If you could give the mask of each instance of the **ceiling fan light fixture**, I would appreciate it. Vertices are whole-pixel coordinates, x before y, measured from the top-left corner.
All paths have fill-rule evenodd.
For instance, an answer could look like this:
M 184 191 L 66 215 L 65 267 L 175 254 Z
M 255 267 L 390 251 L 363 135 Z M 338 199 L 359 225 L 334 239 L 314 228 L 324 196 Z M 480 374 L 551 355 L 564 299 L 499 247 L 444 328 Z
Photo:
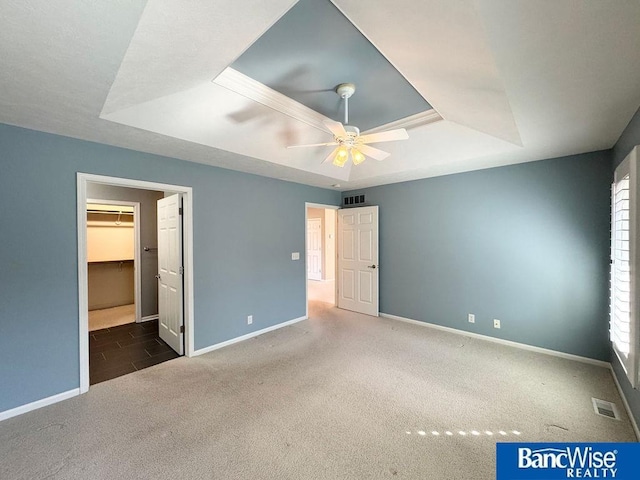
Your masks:
M 333 164 L 339 167 L 344 167 L 347 161 L 349 156 L 348 153 L 348 149 L 343 146 L 338 149 L 338 150 L 333 161 Z
M 361 153 L 358 149 L 352 147 L 351 152 L 352 160 L 354 165 L 358 165 L 361 163 L 366 159 L 365 155 Z
M 331 146 L 336 146 L 336 149 L 329 153 L 322 163 L 332 162 L 334 166 L 343 167 L 350 159 L 354 165 L 358 165 L 369 157 L 380 161 L 387 158 L 390 154 L 377 148 L 367 145 L 371 143 L 375 143 L 409 139 L 408 134 L 404 128 L 389 130 L 361 135 L 357 126 L 349 125 L 348 116 L 348 101 L 355 91 L 355 85 L 351 83 L 344 83 L 336 86 L 336 93 L 344 100 L 344 124 L 339 122 L 328 119 L 324 121 L 325 128 L 333 135 L 333 142 L 329 142 L 317 144 L 297 145 L 290 146 L 287 148 L 298 147 Z

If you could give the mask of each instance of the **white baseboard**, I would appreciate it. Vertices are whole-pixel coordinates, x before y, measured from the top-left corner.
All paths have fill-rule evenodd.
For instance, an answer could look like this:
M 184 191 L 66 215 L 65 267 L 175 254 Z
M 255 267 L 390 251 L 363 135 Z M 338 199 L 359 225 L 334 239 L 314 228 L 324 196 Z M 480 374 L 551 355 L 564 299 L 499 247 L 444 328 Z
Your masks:
M 381 317 L 422 326 L 455 334 L 479 339 L 530 351 L 567 359 L 603 367 L 610 370 L 617 389 L 619 393 L 637 439 L 640 441 L 640 430 L 623 391 L 610 362 L 602 361 L 548 349 L 506 340 L 447 327 L 388 314 L 380 313 Z
M 151 315 L 142 317 L 139 322 L 140 323 L 151 321 L 159 319 L 159 314 L 154 314 L 156 315 Z
M 6 411 L 0 412 L 0 421 L 2 421 L 25 413 L 59 402 L 71 398 L 80 394 L 80 389 L 78 388 L 64 392 L 14 408 Z
M 575 355 L 497 338 L 415 320 L 390 314 L 380 313 L 381 317 L 422 326 L 451 333 L 492 342 L 526 350 L 604 367 L 610 370 L 626 411 L 638 440 L 640 441 L 640 431 L 618 380 L 610 363 Z M 7 419 L 80 395 L 80 389 L 77 388 L 10 409 L 0 413 L 0 422 Z M 198 356 L 290 325 L 306 320 L 307 316 L 297 318 L 210 346 L 194 351 L 192 356 Z M 143 317 L 143 321 L 153 320 L 155 316 Z
M 68 391 L 27 404 L 8 410 L 0 412 L 0 421 L 2 421 L 33 410 L 37 409 L 62 401 L 80 394 L 80 389 L 76 388 Z M 194 351 L 192 356 L 198 356 L 254 337 L 268 332 L 294 324 L 307 319 L 307 316 L 303 316 L 278 324 L 223 342 L 201 349 Z M 153 320 L 152 316 L 147 317 L 143 317 L 143 321 Z
M 624 407 L 632 425 L 635 434 L 638 441 L 640 442 L 640 431 L 637 423 L 626 398 L 612 365 L 610 363 L 610 370 L 616 386 L 622 400 Z
M 425 322 L 415 320 L 384 313 L 380 313 L 381 317 L 387 318 L 413 324 L 435 329 L 469 337 L 509 346 L 521 349 L 558 357 L 598 366 L 609 368 L 611 363 L 585 357 L 566 353 L 544 348 L 525 344 L 484 335 Z
M 252 338 L 296 323 L 308 319 L 307 315 L 300 317 L 253 332 L 216 344 L 194 351 L 192 356 L 197 356 L 208 353 L 215 350 Z

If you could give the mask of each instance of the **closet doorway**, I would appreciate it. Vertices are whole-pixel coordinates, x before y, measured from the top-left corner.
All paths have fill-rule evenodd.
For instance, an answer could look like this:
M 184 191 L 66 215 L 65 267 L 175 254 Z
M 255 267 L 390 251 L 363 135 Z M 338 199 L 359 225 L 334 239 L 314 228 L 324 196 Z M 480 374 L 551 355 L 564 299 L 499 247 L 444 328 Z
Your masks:
M 84 173 L 78 172 L 77 177 L 77 216 L 79 335 L 79 367 L 80 393 L 88 392 L 90 384 L 90 355 L 104 353 L 105 345 L 90 349 L 90 337 L 94 337 L 93 347 L 99 346 L 96 332 L 90 335 L 88 314 L 89 306 L 88 296 L 87 207 L 88 199 L 102 199 L 140 202 L 140 248 L 137 249 L 141 276 L 140 300 L 135 302 L 141 305 L 141 322 L 114 327 L 114 329 L 131 330 L 119 332 L 124 338 L 112 341 L 121 348 L 139 341 L 141 335 L 148 334 L 140 330 L 155 326 L 153 330 L 159 334 L 157 324 L 165 321 L 166 311 L 161 307 L 165 303 L 157 300 L 159 282 L 155 277 L 161 273 L 158 264 L 167 256 L 155 248 L 166 244 L 158 243 L 159 211 L 157 198 L 161 197 L 166 201 L 170 197 L 178 197 L 180 210 L 172 211 L 171 216 L 180 215 L 181 236 L 173 235 L 168 237 L 181 244 L 179 259 L 181 263 L 178 274 L 181 278 L 181 313 L 179 333 L 184 355 L 191 356 L 195 350 L 194 332 L 193 223 L 193 188 L 185 186 Z M 156 355 L 179 356 L 178 352 L 157 352 L 164 349 L 164 345 L 157 346 L 150 344 L 144 349 L 148 358 L 137 360 L 141 368 L 159 363 L 158 358 L 149 358 Z M 137 198 L 125 197 L 117 197 L 106 193 L 115 189 L 129 193 L 136 190 L 142 193 L 157 195 L 153 202 L 146 202 Z M 145 235 L 145 211 L 151 208 L 157 227 L 151 232 L 152 238 Z M 149 296 L 145 294 L 145 285 L 150 286 L 155 294 L 152 305 L 160 305 L 155 318 L 147 313 Z M 151 269 L 146 267 L 145 258 L 156 255 L 158 259 Z M 117 358 L 125 358 L 131 353 L 125 350 L 113 355 Z M 151 276 L 153 282 L 144 284 L 147 275 Z M 100 361 L 101 356 L 97 355 L 92 360 Z M 123 375 L 130 372 L 124 371 L 119 375 Z
M 87 241 L 89 333 L 131 323 L 139 322 L 141 318 L 140 299 L 140 284 L 139 249 L 139 219 L 140 203 L 98 199 L 88 199 L 87 208 Z
M 93 385 L 176 358 L 181 355 L 160 338 L 158 284 L 156 276 L 159 272 L 158 237 L 158 204 L 174 192 L 123 187 L 88 182 L 87 187 L 87 207 L 86 230 L 89 361 L 89 383 Z

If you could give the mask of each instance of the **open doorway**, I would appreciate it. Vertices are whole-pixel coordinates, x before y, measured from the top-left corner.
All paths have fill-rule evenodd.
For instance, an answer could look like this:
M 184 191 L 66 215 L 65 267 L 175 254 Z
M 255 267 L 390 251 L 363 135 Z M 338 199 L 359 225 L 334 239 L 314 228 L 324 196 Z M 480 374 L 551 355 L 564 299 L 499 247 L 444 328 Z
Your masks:
M 139 202 L 134 202 L 96 199 L 90 198 L 87 204 L 87 244 L 89 333 L 135 322 L 140 320 L 140 291 L 139 241 Z
M 78 173 L 78 249 L 79 271 L 80 369 L 81 393 L 87 392 L 89 386 L 193 352 L 193 264 L 192 243 L 193 221 L 191 188 Z M 166 322 L 166 303 L 159 294 L 160 274 L 169 257 L 167 276 L 177 277 L 171 285 L 173 309 L 170 322 Z M 170 324 L 176 345 L 168 345 L 159 326 Z M 109 317 L 103 325 L 91 318 L 93 312 L 99 312 L 99 316 Z M 167 244 L 176 246 L 167 256 Z M 160 208 L 169 201 L 173 204 L 171 208 Z
M 336 241 L 337 211 L 338 207 L 334 206 L 317 204 L 306 204 L 306 271 L 307 293 L 307 306 L 311 302 L 318 302 L 332 305 L 336 305 Z
M 157 204 L 165 198 L 168 192 L 107 185 L 87 182 L 87 243 L 89 346 L 89 380 L 92 385 L 149 367 L 177 357 L 182 354 L 183 348 L 175 349 L 162 339 L 159 330 L 158 279 L 158 233 Z

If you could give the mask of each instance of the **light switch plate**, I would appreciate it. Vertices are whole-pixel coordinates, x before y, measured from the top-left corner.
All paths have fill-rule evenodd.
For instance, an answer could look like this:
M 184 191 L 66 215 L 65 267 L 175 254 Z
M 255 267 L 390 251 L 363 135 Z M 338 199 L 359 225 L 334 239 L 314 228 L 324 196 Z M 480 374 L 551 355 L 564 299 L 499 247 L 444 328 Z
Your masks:
M 299 260 L 300 256 L 299 252 L 292 252 L 291 257 L 292 260 Z

